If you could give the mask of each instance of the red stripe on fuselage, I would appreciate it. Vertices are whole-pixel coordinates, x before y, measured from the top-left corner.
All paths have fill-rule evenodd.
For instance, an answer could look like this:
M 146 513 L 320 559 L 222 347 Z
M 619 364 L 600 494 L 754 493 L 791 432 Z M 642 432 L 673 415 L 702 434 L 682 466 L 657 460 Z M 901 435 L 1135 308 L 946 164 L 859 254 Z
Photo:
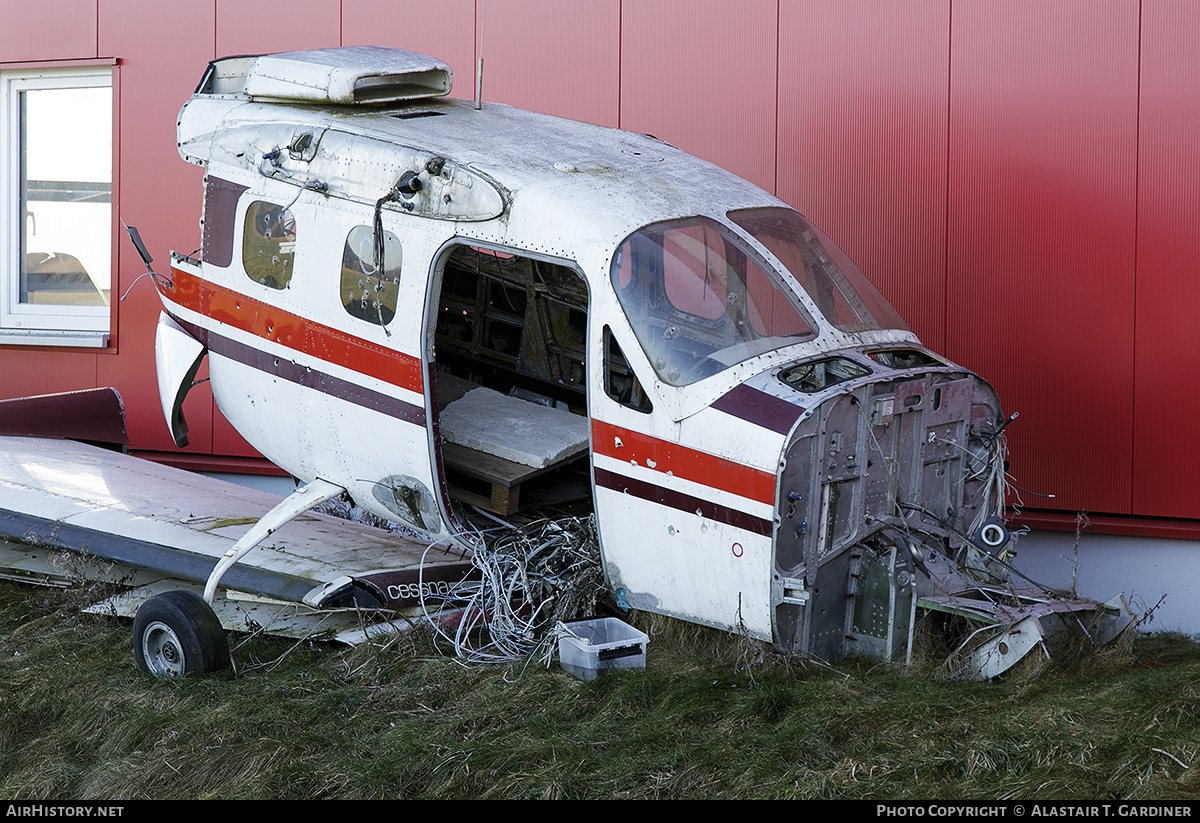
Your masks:
M 592 420 L 593 452 L 650 469 L 770 505 L 774 505 L 776 482 L 774 474 L 731 460 L 695 450 L 601 421 Z
M 178 304 L 208 317 L 221 324 L 247 332 L 324 361 L 414 392 L 424 393 L 420 359 L 359 339 L 352 335 L 285 311 L 222 286 L 214 284 L 189 272 L 172 268 L 174 287 L 166 296 Z

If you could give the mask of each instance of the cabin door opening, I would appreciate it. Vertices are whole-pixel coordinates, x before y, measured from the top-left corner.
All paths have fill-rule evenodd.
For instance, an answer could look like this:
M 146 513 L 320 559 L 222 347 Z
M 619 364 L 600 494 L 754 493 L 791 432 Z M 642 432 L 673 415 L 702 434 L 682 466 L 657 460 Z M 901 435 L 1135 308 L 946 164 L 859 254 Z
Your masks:
M 582 275 L 572 266 L 504 251 L 462 244 L 449 247 L 441 257 L 440 279 L 436 286 L 436 320 L 431 322 L 434 412 L 440 441 L 435 448 L 450 499 L 459 504 L 513 521 L 529 516 L 583 516 L 593 511 L 589 459 L 589 425 L 585 368 L 589 293 Z

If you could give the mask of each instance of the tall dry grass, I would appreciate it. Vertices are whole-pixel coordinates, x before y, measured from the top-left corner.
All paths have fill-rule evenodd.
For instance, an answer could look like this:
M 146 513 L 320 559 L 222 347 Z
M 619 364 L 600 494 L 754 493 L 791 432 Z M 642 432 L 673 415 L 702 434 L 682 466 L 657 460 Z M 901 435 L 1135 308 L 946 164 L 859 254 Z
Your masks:
M 232 635 L 236 672 L 181 682 L 157 682 L 139 673 L 131 658 L 129 621 L 81 614 L 78 607 L 96 592 L 58 591 L 0 583 L 0 796 L 9 799 L 261 798 L 1033 798 L 1195 798 L 1200 796 L 1200 647 L 1186 636 L 1163 634 L 1142 637 L 1124 652 L 1107 652 L 1072 667 L 1024 671 L 990 684 L 945 681 L 928 662 L 909 668 L 856 659 L 832 666 L 776 654 L 755 641 L 658 618 L 633 618 L 651 636 L 646 669 L 579 683 L 556 667 L 463 665 L 441 654 L 428 637 L 409 637 L 357 648 Z

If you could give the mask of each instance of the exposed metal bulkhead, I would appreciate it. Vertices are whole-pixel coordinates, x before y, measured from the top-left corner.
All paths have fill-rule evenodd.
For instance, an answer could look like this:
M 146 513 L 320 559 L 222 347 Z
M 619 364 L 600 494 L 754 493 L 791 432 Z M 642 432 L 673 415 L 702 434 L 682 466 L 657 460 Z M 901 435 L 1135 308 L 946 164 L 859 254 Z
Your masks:
M 793 431 L 785 448 L 779 495 L 772 600 L 776 645 L 833 660 L 855 653 L 893 659 L 908 645 L 915 598 L 935 594 L 929 576 L 921 572 L 921 546 L 957 559 L 969 552 L 979 553 L 967 538 L 995 513 L 1003 469 L 1002 414 L 994 389 L 975 375 L 945 364 L 920 349 L 897 352 L 845 352 L 780 371 L 779 378 L 820 402 Z
M 997 676 L 1039 648 L 1044 659 L 1057 657 L 1076 639 L 1093 646 L 1108 643 L 1136 620 L 1123 598 L 1101 604 L 1047 589 L 1011 567 L 1012 540 L 1002 519 L 1006 481 L 1003 430 L 1017 415 L 1004 419 L 995 391 L 979 377 L 916 347 L 904 350 L 839 352 L 780 370 L 778 378 L 817 402 L 791 433 L 784 451 L 778 497 L 771 603 L 774 641 L 778 647 L 832 661 L 856 654 L 888 660 L 911 659 L 920 616 L 941 612 L 962 629 L 942 667 L 949 676 L 973 679 Z

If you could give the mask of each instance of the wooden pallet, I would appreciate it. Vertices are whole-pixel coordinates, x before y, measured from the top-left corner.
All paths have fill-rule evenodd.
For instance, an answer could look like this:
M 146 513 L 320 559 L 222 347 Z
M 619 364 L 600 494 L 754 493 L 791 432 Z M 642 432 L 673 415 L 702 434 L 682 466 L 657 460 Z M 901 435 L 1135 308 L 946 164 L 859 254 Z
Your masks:
M 585 455 L 581 454 L 568 459 L 542 468 L 534 468 L 452 443 L 444 443 L 442 447 L 443 462 L 448 470 L 485 483 L 490 487 L 490 494 L 485 496 L 448 481 L 449 490 L 452 497 L 475 505 L 497 514 L 506 515 L 514 514 L 519 509 L 521 487 L 523 483 L 560 468 Z

